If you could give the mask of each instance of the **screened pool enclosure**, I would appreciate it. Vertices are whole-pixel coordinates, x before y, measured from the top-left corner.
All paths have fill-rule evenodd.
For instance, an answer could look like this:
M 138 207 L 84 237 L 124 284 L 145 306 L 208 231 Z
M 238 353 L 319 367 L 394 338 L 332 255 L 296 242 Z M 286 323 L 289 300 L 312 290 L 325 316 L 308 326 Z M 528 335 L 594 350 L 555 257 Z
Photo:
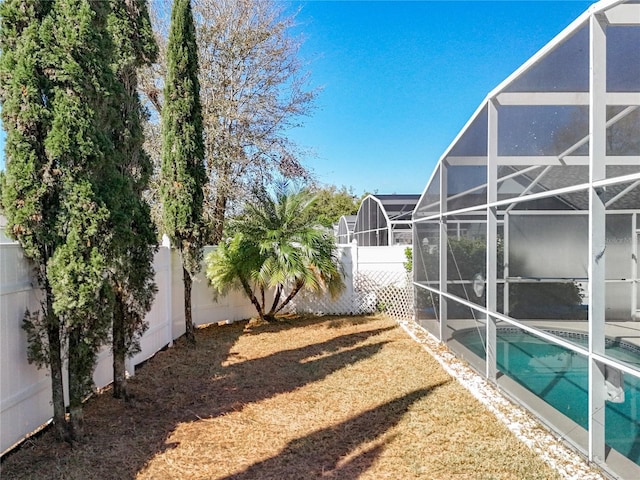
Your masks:
M 381 246 L 411 244 L 412 240 L 412 228 L 411 224 L 412 214 L 420 196 L 415 194 L 393 194 L 391 195 L 369 195 L 363 199 L 357 213 L 352 239 L 355 239 L 359 246 Z
M 338 244 L 349 244 L 353 239 L 353 234 L 357 217 L 356 215 L 342 215 L 339 220 L 336 235 L 336 240 Z
M 605 1 L 593 6 L 499 86 L 490 93 L 440 159 L 413 214 L 414 273 L 416 320 L 577 448 L 609 472 L 621 478 L 640 478 L 640 197 L 640 1 Z

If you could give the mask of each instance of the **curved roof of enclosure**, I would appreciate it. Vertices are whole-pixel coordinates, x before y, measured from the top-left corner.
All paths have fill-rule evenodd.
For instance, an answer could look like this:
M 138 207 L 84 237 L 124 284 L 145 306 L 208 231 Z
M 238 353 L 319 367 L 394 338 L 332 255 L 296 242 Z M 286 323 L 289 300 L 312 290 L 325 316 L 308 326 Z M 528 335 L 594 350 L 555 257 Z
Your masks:
M 347 244 L 351 242 L 356 222 L 357 216 L 355 215 L 344 215 L 339 218 L 337 233 L 337 242 L 340 244 Z
M 497 197 L 493 202 L 516 198 L 522 201 L 550 191 L 558 191 L 557 201 L 570 209 L 585 210 L 589 201 L 587 192 L 580 188 L 590 181 L 590 126 L 602 122 L 602 135 L 596 148 L 601 148 L 605 162 L 595 180 L 610 180 L 606 190 L 607 206 L 616 209 L 639 208 L 640 192 L 637 176 L 640 172 L 640 25 L 640 0 L 604 0 L 594 4 L 490 93 L 478 108 L 441 157 L 414 212 L 414 219 L 423 218 L 442 213 L 439 201 L 441 183 L 446 181 L 447 203 L 443 211 L 467 209 L 487 203 L 487 165 L 491 164 L 498 169 Z M 591 31 L 593 25 L 597 39 L 599 47 L 593 47 Z M 446 164 L 447 175 L 443 177 L 439 171 Z M 596 59 L 592 69 L 591 57 Z
M 348 230 L 352 232 L 356 221 L 357 215 L 342 215 L 339 220 L 339 224 L 342 224 L 348 228 Z
M 392 222 L 397 222 L 405 220 L 410 220 L 414 209 L 420 197 L 420 194 L 395 194 L 381 195 L 377 194 L 375 195 L 370 195 L 365 198 L 370 198 L 379 204 L 381 209 L 384 211 L 388 219 Z
M 394 230 L 410 230 L 413 211 L 420 197 L 416 194 L 404 194 L 376 195 L 365 196 L 358 211 L 354 233 L 354 237 L 360 246 L 375 246 L 392 245 L 399 242 L 399 238 L 394 238 Z M 400 243 L 408 243 L 405 238 Z

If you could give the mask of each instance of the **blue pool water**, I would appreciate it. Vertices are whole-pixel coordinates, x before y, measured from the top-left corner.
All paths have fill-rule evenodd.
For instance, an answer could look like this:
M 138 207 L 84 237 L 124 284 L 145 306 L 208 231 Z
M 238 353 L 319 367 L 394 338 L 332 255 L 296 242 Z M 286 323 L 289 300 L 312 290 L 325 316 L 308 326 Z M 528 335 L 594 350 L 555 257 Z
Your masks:
M 500 370 L 568 417 L 586 429 L 588 428 L 588 362 L 586 357 L 513 328 L 498 329 L 497 338 L 497 363 Z M 618 403 L 606 402 L 606 411 L 605 416 L 606 430 L 605 435 L 607 444 L 640 466 L 640 379 L 624 374 L 624 402 Z M 640 360 L 638 354 L 618 344 L 613 344 L 607 347 L 607 354 L 627 362 L 637 364 Z M 457 337 L 460 342 L 480 357 L 484 357 L 483 341 L 475 331 Z

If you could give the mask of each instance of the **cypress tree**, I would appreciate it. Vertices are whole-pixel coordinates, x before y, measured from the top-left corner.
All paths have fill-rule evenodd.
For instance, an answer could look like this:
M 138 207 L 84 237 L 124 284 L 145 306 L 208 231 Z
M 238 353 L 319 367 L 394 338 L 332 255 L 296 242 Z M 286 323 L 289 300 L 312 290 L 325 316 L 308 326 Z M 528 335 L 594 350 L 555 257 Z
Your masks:
M 113 192 L 123 190 L 113 145 L 114 134 L 121 126 L 115 104 L 124 94 L 112 71 L 113 46 L 107 25 L 111 5 L 103 1 L 81 0 L 10 0 L 2 3 L 2 30 L 0 72 L 4 126 L 8 133 L 6 145 L 7 174 L 3 177 L 2 199 L 11 233 L 23 246 L 26 256 L 33 260 L 45 297 L 40 312 L 27 313 L 24 325 L 28 335 L 30 360 L 51 368 L 54 418 L 60 437 L 71 439 L 82 434 L 82 402 L 91 389 L 93 371 L 98 350 L 108 337 L 114 301 L 113 289 L 107 280 L 111 264 L 110 250 L 113 245 Z M 70 426 L 65 425 L 61 367 L 65 344 L 68 363 Z
M 43 61 L 53 86 L 52 119 L 51 128 L 45 142 L 46 155 L 61 171 L 60 205 L 55 225 L 58 235 L 66 240 L 54 252 L 48 264 L 48 275 L 54 296 L 53 309 L 64 321 L 68 347 L 69 403 L 72 436 L 81 436 L 83 423 L 82 402 L 91 391 L 93 371 L 98 351 L 108 338 L 113 302 L 113 292 L 107 281 L 110 251 L 114 235 L 110 223 L 110 192 L 120 190 L 111 129 L 119 127 L 117 111 L 114 106 L 122 91 L 112 71 L 113 45 L 106 25 L 110 10 L 108 2 L 87 0 L 56 0 L 42 28 L 54 47 Z
M 186 336 L 189 342 L 194 343 L 195 339 L 191 310 L 191 294 L 192 276 L 199 270 L 202 257 L 202 220 L 203 188 L 206 178 L 203 162 L 204 154 L 202 114 L 199 94 L 197 44 L 190 0 L 174 0 L 167 49 L 167 72 L 165 80 L 164 95 L 165 102 L 162 111 L 162 160 L 160 185 L 163 208 L 163 221 L 166 232 L 181 253 L 183 270 Z
M 25 255 L 33 263 L 37 280 L 43 291 L 43 298 L 40 312 L 26 312 L 25 321 L 29 344 L 28 359 L 41 367 L 49 366 L 52 386 L 53 422 L 59 440 L 67 437 L 63 383 L 61 341 L 63 322 L 53 310 L 53 294 L 48 275 L 48 264 L 58 246 L 64 242 L 55 228 L 60 201 L 62 173 L 58 165 L 48 157 L 45 151 L 45 141 L 51 128 L 53 95 L 51 82 L 46 74 L 43 59 L 49 48 L 51 39 L 43 34 L 43 24 L 49 15 L 53 4 L 39 0 L 4 0 L 0 5 L 0 93 L 3 126 L 7 134 L 5 148 L 6 169 L 2 179 L 2 206 L 7 219 L 8 233 L 20 243 Z
M 139 350 L 139 338 L 146 329 L 145 316 L 150 309 L 156 289 L 154 281 L 153 256 L 156 250 L 156 232 L 151 217 L 149 206 L 143 197 L 153 168 L 151 160 L 142 147 L 144 140 L 142 123 L 146 114 L 137 92 L 138 80 L 138 69 L 155 61 L 157 49 L 154 39 L 146 0 L 111 0 L 111 14 L 109 18 L 109 29 L 113 39 L 116 55 L 114 67 L 118 80 L 123 85 L 122 96 L 117 103 L 122 124 L 115 134 L 114 146 L 119 176 L 120 190 L 111 189 L 111 218 L 113 230 L 117 232 L 114 236 L 114 244 L 111 250 L 111 282 L 115 297 L 112 328 L 113 373 L 113 397 L 128 399 L 125 366 L 125 358 Z

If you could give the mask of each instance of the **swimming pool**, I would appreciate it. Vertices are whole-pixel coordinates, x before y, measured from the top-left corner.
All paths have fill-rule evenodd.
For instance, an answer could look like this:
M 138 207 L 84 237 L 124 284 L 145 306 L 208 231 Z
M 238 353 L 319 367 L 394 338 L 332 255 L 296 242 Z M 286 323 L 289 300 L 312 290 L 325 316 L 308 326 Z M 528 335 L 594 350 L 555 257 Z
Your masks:
M 586 357 L 557 345 L 552 344 L 516 328 L 500 327 L 497 332 L 497 363 L 498 369 L 584 428 L 588 429 L 588 361 Z M 624 401 L 619 403 L 606 402 L 605 422 L 606 426 L 605 437 L 607 444 L 640 466 L 640 379 L 625 373 L 623 382 L 624 394 Z M 456 339 L 479 357 L 484 357 L 484 339 L 475 330 L 457 333 Z M 629 363 L 638 363 L 640 356 L 633 349 L 637 347 L 609 341 L 607 345 L 607 353 Z M 571 341 L 575 343 L 587 342 L 587 335 L 571 333 Z M 561 336 L 563 332 L 554 332 Z

